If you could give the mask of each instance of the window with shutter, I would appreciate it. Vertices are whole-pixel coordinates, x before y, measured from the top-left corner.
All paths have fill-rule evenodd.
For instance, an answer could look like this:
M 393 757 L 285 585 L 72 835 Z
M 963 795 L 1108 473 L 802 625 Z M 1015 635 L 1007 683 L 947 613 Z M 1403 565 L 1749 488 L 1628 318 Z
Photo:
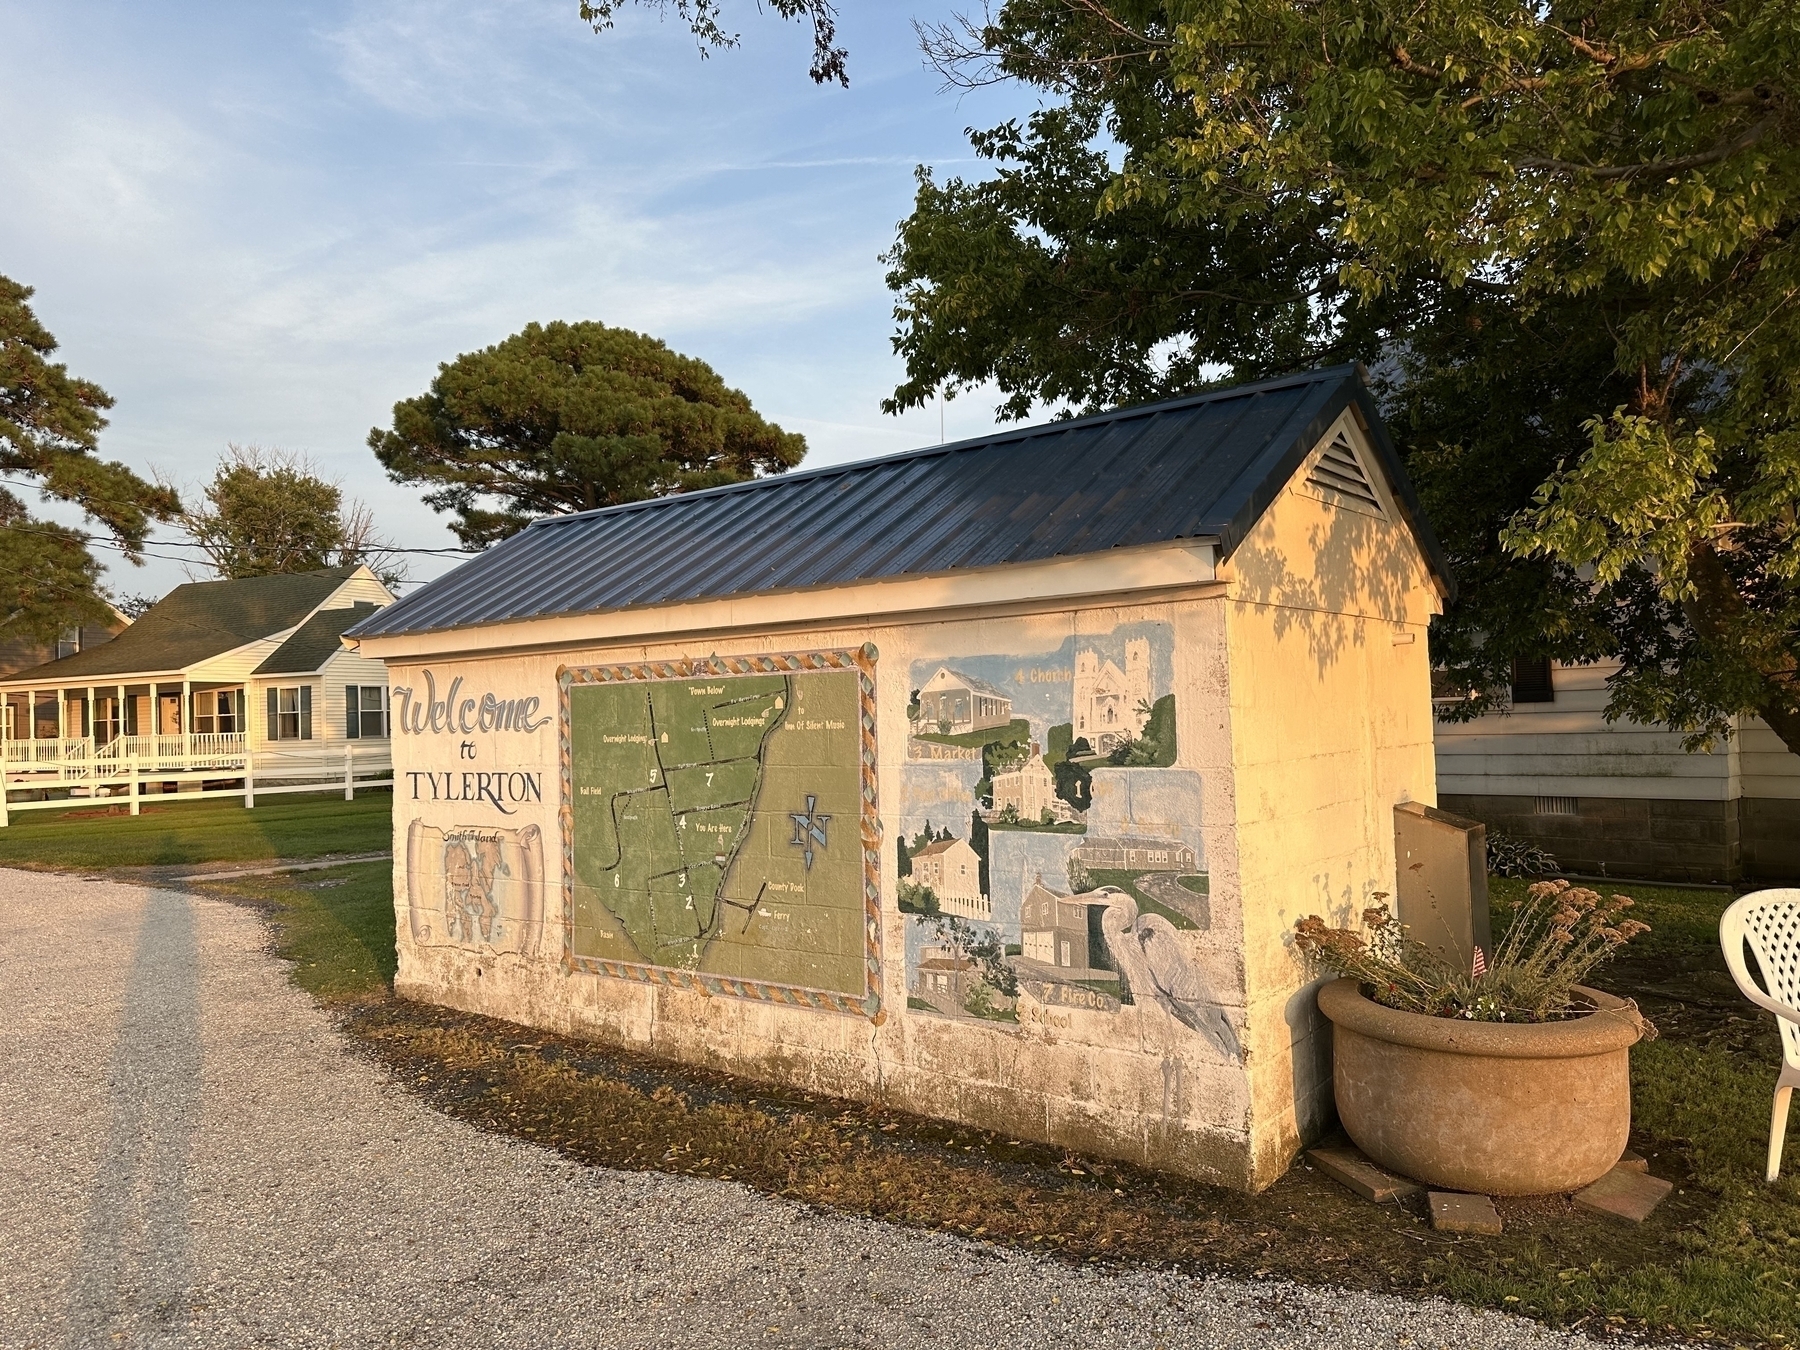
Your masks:
M 268 689 L 269 740 L 313 739 L 312 708 L 312 689 L 310 684 L 296 687 L 277 687 Z
M 1550 703 L 1555 702 L 1551 660 L 1546 657 L 1520 657 L 1514 659 L 1511 694 L 1513 703 Z
M 366 686 L 360 686 L 360 730 L 362 738 L 384 738 L 388 736 L 386 719 L 387 699 L 387 686 Z

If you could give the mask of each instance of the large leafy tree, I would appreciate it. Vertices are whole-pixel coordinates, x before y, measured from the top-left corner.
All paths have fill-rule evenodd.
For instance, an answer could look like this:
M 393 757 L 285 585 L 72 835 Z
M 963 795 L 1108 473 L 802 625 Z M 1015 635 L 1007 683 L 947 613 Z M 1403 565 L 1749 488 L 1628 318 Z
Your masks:
M 395 482 L 429 485 L 425 500 L 436 509 L 458 513 L 453 527 L 467 547 L 481 548 L 520 529 L 535 516 L 584 510 L 729 483 L 790 468 L 805 454 L 804 439 L 765 420 L 706 363 L 675 353 L 654 338 L 595 322 L 531 325 L 503 342 L 442 365 L 427 394 L 395 404 L 393 427 L 373 429 L 368 442 Z
M 1332 235 L 1332 204 L 1307 191 L 1267 198 L 1256 211 L 1194 212 L 1178 222 L 1163 204 L 1113 193 L 1121 155 L 1128 166 L 1197 128 L 1196 116 L 1168 61 L 1152 57 L 1172 40 L 1173 17 L 1152 5 L 1128 27 L 1103 6 L 1062 0 L 1010 0 L 984 29 L 930 31 L 926 49 L 953 83 L 1023 79 L 1058 97 L 1055 103 L 1024 120 L 970 133 L 974 151 L 994 168 L 980 179 L 939 181 L 921 168 L 916 203 L 888 257 L 908 377 L 885 406 L 893 412 L 991 381 L 1003 393 L 1002 416 L 1022 419 L 1041 403 L 1093 410 L 1191 390 L 1221 365 L 1242 378 L 1295 367 L 1355 348 L 1355 333 L 1379 328 L 1378 316 L 1344 305 L 1338 275 L 1346 250 Z
M 1377 360 L 1387 402 L 1468 597 L 1439 631 L 1439 654 L 1476 688 L 1492 684 L 1518 652 L 1620 659 L 1610 712 L 1673 723 L 1701 744 L 1752 711 L 1800 750 L 1797 493 L 1800 469 L 1800 257 L 1794 237 L 1800 188 L 1800 17 L 1787 0 L 1734 5 L 1618 0 L 1573 4 L 1462 0 L 1422 8 L 1348 0 L 1010 0 L 988 24 L 933 34 L 933 52 L 955 77 L 1029 79 L 1084 113 L 1069 135 L 1041 116 L 1031 133 L 1090 166 L 1076 186 L 1093 217 L 1059 230 L 1006 202 L 972 227 L 968 204 L 1003 193 L 990 181 L 937 200 L 926 183 L 893 257 L 909 380 L 894 396 L 900 406 L 954 383 L 996 378 L 1018 413 L 1020 393 L 1084 403 L 1181 387 L 1213 361 L 1238 374 L 1345 351 Z M 1157 242 L 1266 237 L 1273 222 L 1312 220 L 1325 253 L 1303 302 L 1311 330 L 1297 346 L 1298 317 L 1248 341 L 1179 311 L 1197 290 L 1232 291 L 1233 266 L 1167 280 L 1132 262 L 1105 272 L 1107 222 L 1124 219 Z M 1062 304 L 1064 321 L 1025 332 L 1026 359 L 978 331 L 983 276 L 1034 276 L 1029 314 Z M 1116 360 L 1127 321 L 1173 313 L 1126 343 L 1131 376 L 1084 377 Z M 1150 89 L 1167 89 L 1159 120 L 1131 112 Z
M 292 453 L 232 445 L 201 492 L 199 503 L 182 514 L 181 523 L 219 577 L 230 579 L 300 572 L 360 562 L 368 564 L 391 585 L 401 580 L 394 557 L 374 532 L 372 513 L 361 503 L 345 500 L 340 486 L 320 476 L 307 460 Z
M 34 486 L 47 497 L 75 504 L 107 533 L 128 559 L 139 561 L 152 524 L 179 511 L 179 500 L 170 489 L 144 481 L 124 465 L 99 459 L 94 450 L 112 400 L 98 385 L 71 375 L 64 365 L 49 360 L 58 345 L 30 308 L 31 289 L 0 275 L 0 480 L 9 486 Z M 32 516 L 17 495 L 0 485 L 0 634 L 49 641 L 68 628 L 84 622 L 103 622 L 110 614 L 101 584 L 101 571 L 83 532 Z

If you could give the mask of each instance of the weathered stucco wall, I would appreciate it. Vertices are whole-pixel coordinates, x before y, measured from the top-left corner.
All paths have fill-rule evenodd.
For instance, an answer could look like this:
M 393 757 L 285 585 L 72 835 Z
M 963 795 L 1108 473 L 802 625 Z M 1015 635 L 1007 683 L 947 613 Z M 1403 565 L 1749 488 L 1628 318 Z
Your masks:
M 1222 597 L 1215 594 L 1150 605 L 1095 606 L 1014 617 L 787 632 L 777 635 L 392 665 L 397 783 L 395 876 L 402 994 L 648 1048 L 687 1060 L 1037 1137 L 1235 1184 L 1248 1185 L 1250 1076 L 1238 1052 L 1244 1016 L 1242 935 L 1233 847 Z M 880 970 L 874 1016 L 571 968 L 563 900 L 557 671 L 718 655 L 855 651 L 873 644 Z M 1043 763 L 1048 729 L 1072 721 L 1076 658 L 1115 653 L 1122 673 L 1141 637 L 1162 663 L 1147 692 L 1174 708 L 1173 763 L 1115 766 L 1093 757 L 1094 822 L 1135 828 L 1133 866 L 1104 873 L 1146 899 L 1142 908 L 1116 885 L 1076 892 L 1067 860 L 1089 844 L 1128 837 L 1122 828 L 1101 839 L 1070 819 L 1023 829 L 973 790 L 987 769 L 980 746 L 946 744 L 907 712 L 925 666 L 978 666 L 1019 696 L 1019 750 Z M 999 950 L 987 965 L 959 949 L 948 898 L 936 914 L 900 911 L 902 844 L 930 828 L 967 842 L 981 810 L 995 817 L 986 844 L 995 873 L 985 917 L 972 899 L 964 937 L 996 934 Z M 1020 903 L 1039 882 L 1094 914 L 1095 954 L 1109 969 L 1061 970 L 1023 959 Z M 970 1013 L 963 998 L 919 998 L 926 953 L 944 951 L 947 932 L 955 975 L 988 985 Z M 495 940 L 475 923 L 448 932 L 444 914 L 468 903 L 471 866 L 475 888 L 508 913 Z M 428 687 L 475 729 L 413 732 Z M 506 729 L 481 729 L 484 694 L 524 708 Z M 1136 989 L 1104 955 L 1109 943 L 1136 951 Z M 1162 961 L 1159 988 L 1143 953 Z
M 1395 882 L 1393 805 L 1407 801 L 1436 802 L 1427 624 L 1440 605 L 1416 549 L 1383 489 L 1384 516 L 1327 506 L 1305 488 L 1302 473 L 1272 506 L 1220 574 L 1227 585 L 1228 704 L 1235 803 L 1236 876 L 1244 898 L 1246 986 L 1252 1064 L 1252 1184 L 1262 1186 L 1281 1174 L 1302 1141 L 1315 1135 L 1332 1113 L 1330 1027 L 1317 1014 L 1310 975 L 1291 945 L 1294 920 L 1316 912 L 1337 923 L 1354 923 L 1377 892 L 1393 893 Z

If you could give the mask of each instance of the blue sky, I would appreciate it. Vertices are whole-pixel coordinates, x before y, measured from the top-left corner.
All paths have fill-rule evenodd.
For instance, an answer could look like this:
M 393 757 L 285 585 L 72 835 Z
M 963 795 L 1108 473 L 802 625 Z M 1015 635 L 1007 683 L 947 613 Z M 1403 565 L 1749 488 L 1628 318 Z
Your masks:
M 0 272 L 37 289 L 34 305 L 72 371 L 100 382 L 117 400 L 102 452 L 192 490 L 231 441 L 302 451 L 374 508 L 393 541 L 426 548 L 455 542 L 413 490 L 388 483 L 364 443 L 395 401 L 424 391 L 439 362 L 498 340 L 532 320 L 595 319 L 648 332 L 713 365 L 766 415 L 809 438 L 809 463 L 834 463 L 938 441 L 938 410 L 884 418 L 877 406 L 901 376 L 880 255 L 911 204 L 914 165 L 979 175 L 963 133 L 1029 107 L 1016 89 L 949 94 L 920 62 L 910 21 L 948 16 L 955 4 L 846 2 L 839 32 L 851 51 L 851 89 L 817 88 L 806 77 L 810 31 L 757 13 L 752 0 L 727 7 L 743 46 L 702 60 L 682 25 L 637 12 L 600 37 L 579 21 L 576 0 L 371 0 L 367 3 L 0 3 Z M 187 578 L 177 562 L 111 569 L 118 591 L 159 593 Z M 992 400 L 973 395 L 948 405 L 950 439 L 992 426 Z M 446 565 L 414 560 L 415 578 Z

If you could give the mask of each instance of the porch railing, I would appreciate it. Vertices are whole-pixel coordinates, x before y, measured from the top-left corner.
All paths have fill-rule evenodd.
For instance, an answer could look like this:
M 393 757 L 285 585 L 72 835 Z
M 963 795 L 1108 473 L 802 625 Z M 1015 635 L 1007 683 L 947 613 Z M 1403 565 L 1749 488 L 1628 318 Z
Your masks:
M 4 755 L 0 757 L 7 770 L 41 767 L 53 771 L 60 767 L 90 759 L 94 756 L 91 738 L 81 737 L 43 738 L 27 740 L 9 740 L 4 742 Z
M 156 768 L 241 768 L 248 740 L 243 733 L 178 733 L 168 734 L 121 736 L 96 749 L 94 757 L 99 761 L 114 763 L 136 758 L 146 770 Z
M 240 795 L 249 808 L 259 796 L 341 789 L 348 801 L 358 788 L 392 787 L 391 743 L 383 739 L 334 743 L 294 741 L 249 748 L 242 733 L 189 734 L 123 737 L 96 748 L 89 738 L 44 738 L 0 743 L 0 826 L 5 826 L 10 811 L 57 808 L 93 798 L 126 797 L 135 816 L 144 797 L 156 791 L 179 800 Z M 219 786 L 219 779 L 233 780 L 230 786 Z

